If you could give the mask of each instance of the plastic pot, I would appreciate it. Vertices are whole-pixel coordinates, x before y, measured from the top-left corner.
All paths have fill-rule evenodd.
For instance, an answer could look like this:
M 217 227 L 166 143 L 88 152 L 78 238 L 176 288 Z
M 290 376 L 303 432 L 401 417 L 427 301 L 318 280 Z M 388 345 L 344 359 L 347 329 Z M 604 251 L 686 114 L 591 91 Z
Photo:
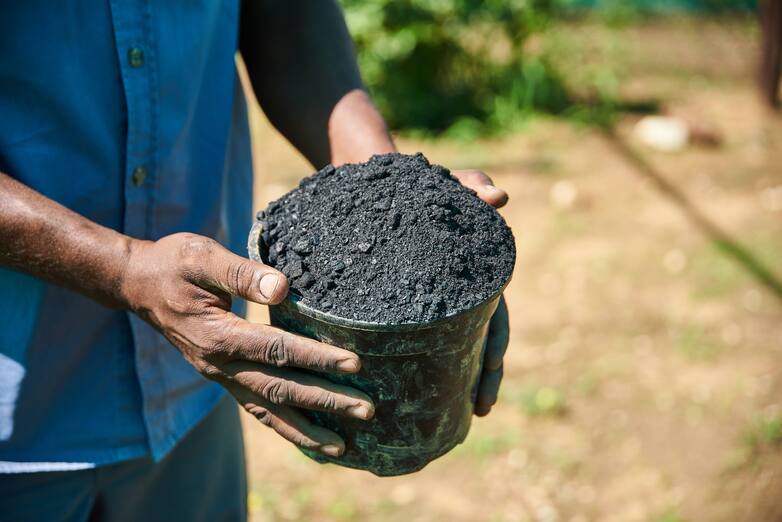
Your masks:
M 368 422 L 320 412 L 304 412 L 313 422 L 337 433 L 346 441 L 346 452 L 340 457 L 333 458 L 302 449 L 313 460 L 366 470 L 380 476 L 401 475 L 419 470 L 463 441 L 468 433 L 473 413 L 473 404 L 489 322 L 498 304 L 502 289 L 474 308 L 449 317 L 425 323 L 385 324 L 346 319 L 310 308 L 293 291 L 281 304 L 270 307 L 271 323 L 276 326 L 357 353 L 362 361 L 361 371 L 353 375 L 323 375 L 329 380 L 361 390 L 371 397 L 376 407 L 375 417 Z M 248 247 L 250 259 L 263 262 L 266 251 L 262 238 L 262 222 L 256 221 L 249 236 Z

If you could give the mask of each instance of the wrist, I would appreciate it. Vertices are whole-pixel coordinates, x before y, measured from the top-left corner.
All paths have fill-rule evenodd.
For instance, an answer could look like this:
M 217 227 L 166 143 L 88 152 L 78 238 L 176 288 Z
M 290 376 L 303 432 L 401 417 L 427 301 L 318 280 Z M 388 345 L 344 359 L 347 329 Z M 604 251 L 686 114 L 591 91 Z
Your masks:
M 344 96 L 334 108 L 329 119 L 329 139 L 331 155 L 331 163 L 335 165 L 363 162 L 369 159 L 372 155 L 396 152 L 396 147 L 388 131 L 384 120 L 372 102 L 368 94 L 363 90 L 355 89 Z
M 115 249 L 117 256 L 116 271 L 112 278 L 112 299 L 119 308 L 135 312 L 139 309 L 138 296 L 138 281 L 137 275 L 140 253 L 146 244 L 152 243 L 149 241 L 141 240 L 120 234 Z

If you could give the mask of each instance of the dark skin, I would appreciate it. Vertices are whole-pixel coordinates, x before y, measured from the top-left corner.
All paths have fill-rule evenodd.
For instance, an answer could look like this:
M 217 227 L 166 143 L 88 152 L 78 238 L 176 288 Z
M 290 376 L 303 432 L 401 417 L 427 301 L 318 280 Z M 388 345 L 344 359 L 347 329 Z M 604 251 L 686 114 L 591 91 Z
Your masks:
M 279 304 L 289 292 L 285 275 L 267 266 L 233 254 L 210 238 L 188 233 L 175 234 L 153 241 L 135 239 L 88 220 L 0 172 L 0 264 L 84 294 L 108 306 L 134 312 L 162 333 L 202 375 L 223 385 L 247 411 L 292 443 L 336 457 L 344 451 L 344 442 L 335 433 L 313 425 L 302 415 L 301 409 L 328 411 L 360 419 L 371 419 L 375 408 L 366 394 L 299 370 L 306 369 L 324 373 L 355 373 L 362 363 L 354 353 L 264 325 L 252 324 L 229 312 L 233 296 L 261 304 Z M 373 154 L 396 151 L 382 119 L 363 88 L 342 14 L 335 2 L 322 0 L 283 2 L 255 0 L 244 5 L 240 46 L 259 103 L 277 128 L 316 166 L 364 161 Z M 492 320 L 475 409 L 476 415 L 486 415 L 495 401 L 502 374 L 502 358 L 508 343 L 508 315 L 503 300 Z M 454 171 L 455 177 L 496 208 L 506 203 L 508 196 L 480 171 Z

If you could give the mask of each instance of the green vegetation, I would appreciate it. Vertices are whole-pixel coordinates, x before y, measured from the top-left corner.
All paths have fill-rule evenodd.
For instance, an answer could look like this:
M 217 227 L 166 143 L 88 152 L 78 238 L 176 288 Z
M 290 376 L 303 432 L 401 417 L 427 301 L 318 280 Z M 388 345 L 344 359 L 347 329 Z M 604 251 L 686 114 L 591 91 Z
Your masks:
M 776 446 L 782 446 L 782 415 L 778 415 L 759 414 L 755 418 L 749 431 L 746 436 L 746 441 L 749 446 L 754 449 L 759 449 L 763 447 Z
M 741 444 L 726 454 L 723 460 L 723 469 L 727 472 L 734 472 L 748 466 L 754 466 L 758 464 L 758 458 L 763 454 L 764 450 L 777 449 L 782 447 L 782 414 L 761 412 L 754 415 L 753 419 L 744 434 Z
M 614 68 L 604 63 L 593 66 L 591 58 L 580 62 L 576 68 L 557 66 L 560 57 L 567 60 L 568 54 L 560 54 L 562 34 L 544 42 L 554 21 L 580 16 L 590 7 L 607 26 L 622 26 L 637 21 L 643 15 L 685 10 L 698 10 L 711 12 L 746 11 L 754 7 L 752 0 L 547 0 L 342 0 L 350 30 L 356 45 L 363 77 L 377 104 L 392 128 L 417 136 L 440 134 L 459 139 L 471 140 L 479 136 L 521 128 L 533 113 L 558 114 L 583 124 L 605 126 L 612 124 L 618 111 L 654 111 L 655 104 L 626 105 L 617 101 L 618 78 Z M 582 98 L 582 91 L 589 91 L 588 98 Z M 617 49 L 622 46 L 607 42 Z M 569 90 L 575 85 L 576 95 Z
M 525 413 L 530 416 L 559 416 L 564 414 L 567 410 L 566 401 L 563 393 L 554 387 L 545 386 L 524 390 L 518 397 L 518 401 Z
M 696 361 L 702 361 L 713 360 L 723 347 L 704 330 L 701 326 L 692 324 L 686 324 L 679 328 L 675 335 L 674 341 L 676 347 L 681 355 L 688 359 Z
M 525 52 L 525 44 L 531 36 L 544 31 L 558 2 L 554 0 L 494 0 L 481 2 L 473 0 L 343 0 L 349 26 L 356 45 L 362 74 L 376 102 L 392 128 L 437 133 L 445 131 L 451 136 L 469 139 L 488 131 L 513 128 L 533 111 L 560 113 L 572 105 L 560 78 L 544 55 Z
M 457 456 L 468 456 L 477 460 L 482 461 L 489 457 L 503 453 L 519 445 L 520 443 L 520 438 L 518 433 L 511 431 L 507 431 L 502 433 L 494 435 L 486 435 L 472 434 L 466 439 L 464 443 L 458 446 L 454 449 L 453 454 Z
M 734 293 L 748 283 L 750 279 L 746 272 L 726 254 L 726 250 L 723 244 L 716 241 L 712 241 L 695 253 L 692 257 L 691 269 L 695 279 L 693 298 L 706 300 L 723 298 Z
M 357 503 L 353 498 L 346 496 L 343 496 L 332 499 L 326 508 L 329 515 L 334 519 L 342 521 L 356 520 L 359 513 Z
M 685 519 L 675 510 L 671 509 L 667 510 L 658 516 L 653 519 L 654 522 L 685 522 Z

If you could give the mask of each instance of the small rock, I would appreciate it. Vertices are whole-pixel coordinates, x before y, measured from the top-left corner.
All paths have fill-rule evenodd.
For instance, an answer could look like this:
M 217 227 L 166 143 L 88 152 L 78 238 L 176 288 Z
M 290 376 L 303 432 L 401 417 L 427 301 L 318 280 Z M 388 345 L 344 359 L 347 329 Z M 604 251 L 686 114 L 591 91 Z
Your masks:
M 662 152 L 674 152 L 682 150 L 686 147 L 690 139 L 690 131 L 688 125 L 683 119 L 675 117 L 659 116 L 647 116 L 638 121 L 633 131 L 640 141 L 649 147 Z
M 309 243 L 306 239 L 299 239 L 292 247 L 294 251 L 298 254 L 303 255 L 307 255 L 311 253 L 312 249 Z
M 373 209 L 381 211 L 386 211 L 390 209 L 392 205 L 392 199 L 387 197 L 380 200 L 373 205 Z
M 390 172 L 387 170 L 377 168 L 379 169 L 368 169 L 361 174 L 362 179 L 369 181 L 373 181 L 377 180 L 382 179 L 389 176 Z
M 309 288 L 315 283 L 314 278 L 309 272 L 305 272 L 297 281 L 297 285 L 303 288 Z
M 287 270 L 286 276 L 293 279 L 301 277 L 303 274 L 303 266 L 301 260 L 297 259 L 289 262 L 285 267 Z
M 397 212 L 395 212 L 390 215 L 389 220 L 389 226 L 392 230 L 396 230 L 399 226 L 401 222 L 401 217 L 402 219 L 401 213 Z
M 552 206 L 559 209 L 566 209 L 572 207 L 578 196 L 578 191 L 572 182 L 565 180 L 560 180 L 552 185 L 549 196 Z

